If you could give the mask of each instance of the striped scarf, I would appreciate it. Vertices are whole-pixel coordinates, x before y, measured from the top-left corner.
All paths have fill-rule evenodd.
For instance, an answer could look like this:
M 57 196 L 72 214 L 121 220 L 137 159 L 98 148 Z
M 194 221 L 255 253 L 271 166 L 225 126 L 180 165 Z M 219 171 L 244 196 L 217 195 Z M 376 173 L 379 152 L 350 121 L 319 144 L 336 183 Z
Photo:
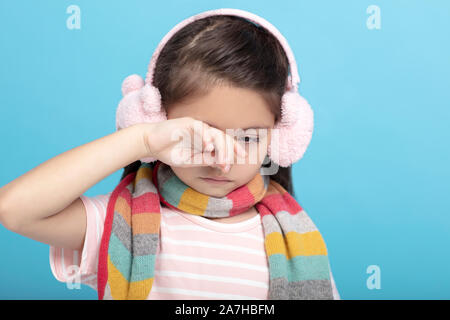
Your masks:
M 268 260 L 270 278 L 268 299 L 333 299 L 329 262 L 325 242 L 311 219 L 291 195 L 279 184 L 266 175 L 257 174 L 250 182 L 237 188 L 222 198 L 210 196 L 198 192 L 181 181 L 167 164 L 157 161 L 153 168 L 147 163 L 142 163 L 136 172 L 128 174 L 113 191 L 109 200 L 100 247 L 97 279 L 99 300 L 146 300 L 153 286 L 155 261 L 159 237 L 161 215 L 160 202 L 171 208 L 175 208 L 191 214 L 207 217 L 230 217 L 247 211 L 254 205 L 261 218 L 265 241 L 265 249 Z

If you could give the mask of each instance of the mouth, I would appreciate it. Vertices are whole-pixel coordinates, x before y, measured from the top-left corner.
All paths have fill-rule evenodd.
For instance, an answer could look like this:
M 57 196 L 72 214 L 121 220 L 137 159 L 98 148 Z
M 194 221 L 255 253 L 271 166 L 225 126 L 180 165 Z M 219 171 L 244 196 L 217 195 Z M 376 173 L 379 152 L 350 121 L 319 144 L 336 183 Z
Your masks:
M 214 184 L 225 184 L 231 182 L 231 180 L 224 178 L 213 178 L 201 177 L 202 180 L 209 183 Z

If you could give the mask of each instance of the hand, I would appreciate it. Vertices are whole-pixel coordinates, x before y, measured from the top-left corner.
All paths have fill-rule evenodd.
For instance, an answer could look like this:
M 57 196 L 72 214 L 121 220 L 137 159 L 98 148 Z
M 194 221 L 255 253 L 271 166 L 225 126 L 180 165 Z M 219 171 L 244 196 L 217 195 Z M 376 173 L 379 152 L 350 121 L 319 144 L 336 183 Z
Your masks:
M 182 117 L 144 125 L 144 142 L 146 146 L 147 156 L 153 157 L 169 165 L 184 167 L 210 165 L 215 163 L 227 172 L 227 165 L 233 163 L 235 153 L 239 156 L 245 157 L 246 153 L 244 147 L 240 144 L 231 136 L 216 128 L 210 126 L 202 121 L 189 117 Z

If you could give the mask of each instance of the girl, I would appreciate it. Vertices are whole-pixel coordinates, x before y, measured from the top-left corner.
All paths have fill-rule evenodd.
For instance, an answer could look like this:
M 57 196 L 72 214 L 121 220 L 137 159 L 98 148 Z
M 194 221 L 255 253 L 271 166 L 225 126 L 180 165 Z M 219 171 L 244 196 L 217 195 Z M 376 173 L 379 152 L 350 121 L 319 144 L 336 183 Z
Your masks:
M 98 291 L 99 299 L 340 299 L 330 269 L 325 244 L 313 222 L 294 199 L 290 165 L 280 168 L 270 176 L 263 175 L 264 161 L 268 159 L 271 167 L 275 158 L 281 164 L 284 155 L 266 149 L 255 161 L 250 161 L 249 154 L 256 147 L 273 145 L 273 130 L 281 123 L 287 126 L 288 112 L 282 108 L 285 93 L 296 70 L 278 36 L 253 22 L 256 16 L 242 10 L 220 9 L 192 16 L 166 37 L 164 45 L 152 58 L 144 87 L 141 77 L 129 76 L 122 85 L 123 98 L 117 111 L 116 132 L 63 153 L 43 163 L 0 189 L 0 216 L 2 224 L 12 231 L 50 245 L 50 267 L 57 280 L 65 282 L 79 281 Z M 89 197 L 82 195 L 86 190 L 120 168 L 124 168 L 120 183 L 108 194 Z M 173 136 L 174 132 L 188 132 L 190 138 L 182 144 Z M 235 137 L 227 133 L 227 129 L 241 129 Z M 281 135 L 280 139 L 303 139 Z M 197 135 L 201 139 L 200 147 L 195 141 Z M 199 157 L 201 162 L 188 162 Z M 237 157 L 245 161 L 236 163 Z

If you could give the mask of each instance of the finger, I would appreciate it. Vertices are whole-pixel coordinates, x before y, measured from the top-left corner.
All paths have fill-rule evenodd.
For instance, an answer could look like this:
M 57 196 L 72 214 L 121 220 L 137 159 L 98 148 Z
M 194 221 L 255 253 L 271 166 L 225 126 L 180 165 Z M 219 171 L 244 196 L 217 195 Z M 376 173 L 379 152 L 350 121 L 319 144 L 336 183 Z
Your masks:
M 201 140 L 201 145 L 197 144 L 196 143 L 195 148 L 201 152 L 206 151 L 211 151 L 213 148 L 212 140 L 211 136 L 209 132 L 209 125 L 204 122 L 197 120 L 197 124 L 194 127 L 194 136 L 197 142 Z
M 211 153 L 214 149 L 214 142 L 213 135 L 211 132 L 211 128 L 208 124 L 204 123 L 204 126 L 202 132 L 203 149 L 200 151 L 202 155 L 202 164 L 206 165 L 210 165 L 214 163 L 214 161 Z
M 198 122 L 193 128 L 194 141 L 191 145 L 194 152 L 195 163 L 202 165 L 209 165 L 213 162 L 212 157 L 208 151 L 212 151 L 214 148 L 213 140 L 209 131 L 210 127 L 205 123 L 199 120 Z M 202 122 L 202 125 L 198 124 Z
M 199 166 L 207 165 L 204 160 L 204 156 L 203 154 L 205 147 L 208 143 L 208 136 L 209 135 L 205 134 L 204 125 L 200 125 L 200 121 L 192 128 L 193 133 L 193 137 L 191 138 L 191 142 L 190 147 L 192 154 L 193 152 L 192 159 L 193 165 L 201 165 Z
M 208 152 L 212 151 L 214 149 L 214 145 L 213 141 L 209 128 L 205 128 L 203 135 L 204 146 L 204 150 Z
M 236 140 L 234 145 L 234 149 L 237 155 L 242 157 L 246 157 L 247 153 L 247 152 L 244 146 Z
M 210 128 L 210 132 L 212 136 L 213 140 L 215 156 L 215 163 L 216 161 L 219 166 L 225 166 L 224 162 L 225 158 L 224 155 L 225 147 L 225 139 L 224 134 L 221 130 L 214 128 Z
M 236 143 L 234 137 L 230 135 L 225 133 L 226 140 L 225 157 L 225 163 L 229 165 L 233 163 L 236 150 L 235 152 L 236 147 L 235 145 Z
M 176 148 L 176 154 L 172 154 L 173 158 L 172 159 L 173 164 L 176 166 L 183 167 L 187 167 L 192 165 L 192 158 L 191 151 L 192 151 L 190 147 L 184 147 L 180 145 L 178 145 L 174 148 Z

